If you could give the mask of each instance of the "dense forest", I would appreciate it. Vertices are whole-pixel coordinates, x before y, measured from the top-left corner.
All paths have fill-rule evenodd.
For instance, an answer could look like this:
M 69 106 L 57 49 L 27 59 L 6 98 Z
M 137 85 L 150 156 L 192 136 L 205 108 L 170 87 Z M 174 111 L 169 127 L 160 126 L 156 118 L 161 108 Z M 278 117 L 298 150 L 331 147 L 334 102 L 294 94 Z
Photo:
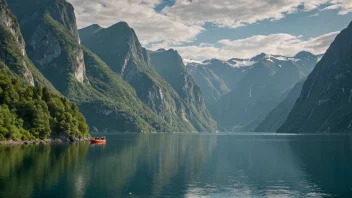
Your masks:
M 70 137 L 85 137 L 89 136 L 89 130 L 85 119 L 78 109 L 77 105 L 70 103 L 67 99 L 51 93 L 48 88 L 37 86 L 38 87 L 24 86 L 18 79 L 9 77 L 9 75 L 0 70 L 0 140 L 4 140 L 8 139 L 15 140 L 26 140 L 43 139 L 53 137 L 69 136 Z

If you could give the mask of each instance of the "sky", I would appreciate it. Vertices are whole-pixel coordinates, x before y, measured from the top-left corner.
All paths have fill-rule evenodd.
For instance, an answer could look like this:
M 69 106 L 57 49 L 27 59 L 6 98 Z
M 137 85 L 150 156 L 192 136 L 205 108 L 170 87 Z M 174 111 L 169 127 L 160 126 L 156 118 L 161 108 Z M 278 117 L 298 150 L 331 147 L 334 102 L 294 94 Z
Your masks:
M 352 19 L 352 0 L 68 0 L 74 6 L 79 29 L 94 24 L 98 24 L 103 27 L 108 27 L 120 21 L 125 21 L 135 30 L 139 39 L 143 46 L 151 50 L 162 48 L 168 49 L 172 48 L 178 51 L 185 61 L 201 61 L 206 59 L 217 58 L 223 60 L 234 58 L 249 58 L 261 53 L 289 56 L 293 56 L 303 50 L 309 51 L 315 54 L 323 54 L 340 31 L 348 26 Z

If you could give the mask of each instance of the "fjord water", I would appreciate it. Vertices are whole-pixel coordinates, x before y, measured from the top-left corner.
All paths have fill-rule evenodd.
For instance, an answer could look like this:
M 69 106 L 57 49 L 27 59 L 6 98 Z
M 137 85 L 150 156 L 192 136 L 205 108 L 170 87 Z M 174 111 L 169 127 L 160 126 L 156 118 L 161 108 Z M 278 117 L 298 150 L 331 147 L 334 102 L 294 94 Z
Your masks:
M 92 145 L 85 143 L 79 143 L 67 145 L 0 146 L 1 169 L 0 174 L 0 197 L 270 197 L 274 196 L 283 197 L 314 197 L 347 196 L 352 193 L 352 142 L 348 135 L 309 135 L 241 134 L 234 135 L 224 134 L 220 135 L 200 134 L 160 134 L 140 135 L 111 135 L 107 136 L 108 141 L 106 145 Z

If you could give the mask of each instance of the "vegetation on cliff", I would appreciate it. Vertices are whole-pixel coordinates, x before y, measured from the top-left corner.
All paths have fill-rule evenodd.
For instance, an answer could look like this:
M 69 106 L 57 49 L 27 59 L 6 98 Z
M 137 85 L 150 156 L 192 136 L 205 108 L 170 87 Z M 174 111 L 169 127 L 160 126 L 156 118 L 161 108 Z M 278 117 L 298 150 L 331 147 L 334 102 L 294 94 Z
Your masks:
M 23 86 L 18 79 L 9 77 L 5 72 L 0 71 L 0 140 L 12 139 L 13 140 L 22 140 L 43 139 L 57 136 L 80 137 L 85 137 L 89 136 L 88 130 L 89 130 L 84 117 L 79 111 L 77 105 L 71 103 L 66 99 L 50 92 L 48 88 L 44 87 L 39 87 Z

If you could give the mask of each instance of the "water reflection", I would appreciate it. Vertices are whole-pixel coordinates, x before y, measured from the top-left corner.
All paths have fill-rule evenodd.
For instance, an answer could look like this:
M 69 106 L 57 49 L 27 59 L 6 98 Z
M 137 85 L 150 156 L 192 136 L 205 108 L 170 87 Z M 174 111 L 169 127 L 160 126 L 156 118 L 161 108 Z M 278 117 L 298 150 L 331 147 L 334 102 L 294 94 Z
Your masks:
M 302 164 L 301 168 L 309 174 L 309 179 L 326 192 L 330 193 L 332 195 L 337 195 L 341 197 L 350 197 L 352 190 L 352 160 L 351 145 L 350 138 L 346 136 L 346 141 L 336 141 L 336 140 L 320 142 L 319 144 L 304 144 L 304 142 L 297 142 L 293 147 Z
M 0 179 L 0 193 L 1 197 L 31 197 L 34 191 L 53 186 L 58 183 L 63 176 L 67 174 L 70 174 L 77 164 L 84 159 L 88 148 L 88 144 L 74 144 L 67 146 L 32 145 L 30 146 L 0 146 L 0 160 L 1 164 Z
M 164 187 L 169 185 L 173 179 L 181 179 L 184 181 L 192 181 L 199 175 L 201 164 L 210 156 L 213 149 L 216 145 L 216 137 L 184 136 L 164 134 L 166 135 L 140 135 L 133 138 L 127 135 L 125 140 L 117 140 L 119 146 L 108 144 L 107 152 L 103 154 L 97 153 L 98 157 L 90 160 L 91 170 L 96 170 L 89 172 L 92 178 L 96 179 L 90 182 L 86 185 L 100 190 L 91 193 L 92 197 L 96 196 L 133 195 L 145 195 L 156 196 L 160 195 Z
M 126 135 L 108 136 L 108 143 L 104 145 L 77 144 L 66 146 L 37 146 L 15 147 L 0 147 L 0 158 L 3 170 L 0 174 L 0 194 L 9 197 L 53 196 L 64 197 L 210 197 L 308 197 L 346 196 L 352 193 L 352 180 L 351 139 L 340 136 L 329 137 L 311 136 L 264 136 L 208 135 L 184 135 L 156 134 L 154 135 Z

